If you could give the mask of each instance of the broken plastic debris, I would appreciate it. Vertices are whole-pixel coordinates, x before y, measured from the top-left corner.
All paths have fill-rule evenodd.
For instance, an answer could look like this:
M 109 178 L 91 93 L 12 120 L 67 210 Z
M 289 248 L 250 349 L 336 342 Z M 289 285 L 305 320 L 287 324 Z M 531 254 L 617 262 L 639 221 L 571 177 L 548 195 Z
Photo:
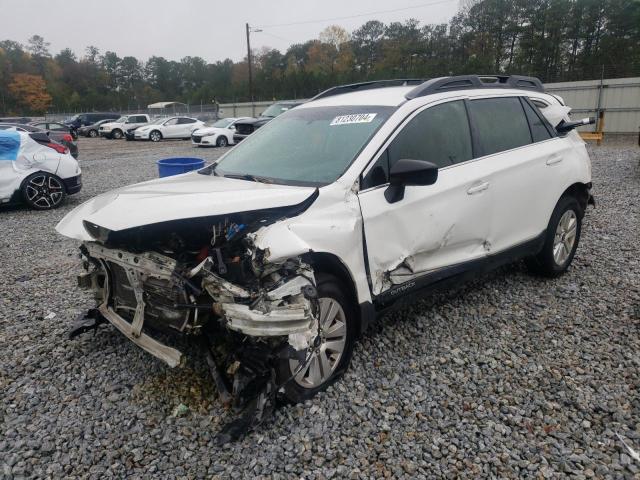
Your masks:
M 177 417 L 182 417 L 188 414 L 189 410 L 189 407 L 184 404 L 181 403 L 175 407 L 172 413 L 172 416 Z
M 640 453 L 627 444 L 621 436 L 617 432 L 616 435 L 618 438 L 622 443 L 627 450 L 629 454 L 632 458 L 638 462 L 640 462 Z
M 56 314 L 53 312 L 51 312 L 45 316 L 44 319 L 48 320 L 52 319 L 56 317 Z

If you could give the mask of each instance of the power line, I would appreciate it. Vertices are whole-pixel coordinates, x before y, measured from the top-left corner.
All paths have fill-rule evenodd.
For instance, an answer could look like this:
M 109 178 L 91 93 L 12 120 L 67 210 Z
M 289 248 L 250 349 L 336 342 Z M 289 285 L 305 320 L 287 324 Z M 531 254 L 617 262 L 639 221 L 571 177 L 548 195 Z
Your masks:
M 300 25 L 329 22 L 356 18 L 374 15 L 383 14 L 422 8 L 439 4 L 450 3 L 457 1 L 458 0 L 439 0 L 417 5 L 394 9 L 377 11 L 347 16 L 330 18 L 318 20 L 311 20 L 279 24 L 261 25 L 258 28 L 282 27 Z

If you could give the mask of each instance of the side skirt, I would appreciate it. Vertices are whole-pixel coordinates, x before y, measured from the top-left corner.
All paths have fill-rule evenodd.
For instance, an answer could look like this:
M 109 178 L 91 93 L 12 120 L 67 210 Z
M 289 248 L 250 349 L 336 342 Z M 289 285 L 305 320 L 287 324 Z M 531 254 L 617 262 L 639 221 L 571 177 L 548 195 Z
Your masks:
M 439 269 L 395 286 L 375 297 L 373 303 L 377 317 L 393 309 L 402 308 L 433 292 L 476 277 L 480 274 L 491 271 L 501 266 L 540 252 L 544 244 L 546 231 L 544 231 L 533 239 L 504 251 L 482 258 Z

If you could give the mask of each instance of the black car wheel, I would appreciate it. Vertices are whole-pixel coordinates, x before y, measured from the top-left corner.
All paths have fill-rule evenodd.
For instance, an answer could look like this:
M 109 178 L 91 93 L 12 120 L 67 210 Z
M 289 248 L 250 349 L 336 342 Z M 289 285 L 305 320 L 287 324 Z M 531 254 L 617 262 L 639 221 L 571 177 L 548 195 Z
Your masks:
M 89 132 L 87 134 L 88 137 L 94 138 L 98 136 L 98 132 L 97 131 L 92 129 L 93 130 L 89 130 Z
M 564 273 L 570 265 L 573 259 L 579 243 L 584 212 L 576 198 L 572 196 L 563 196 L 558 202 L 553 212 L 547 228 L 545 242 L 542 249 L 537 255 L 525 259 L 527 267 L 532 273 L 548 277 L 556 277 Z
M 355 303 L 345 294 L 348 290 L 339 279 L 333 276 L 320 273 L 317 277 L 317 291 L 319 307 L 319 313 L 316 326 L 318 334 L 307 354 L 306 362 L 302 363 L 295 359 L 280 359 L 276 374 L 278 383 L 283 384 L 284 396 L 293 403 L 299 403 L 326 389 L 344 373 L 350 362 L 357 334 L 357 316 Z
M 216 144 L 219 147 L 224 147 L 228 146 L 228 141 L 226 137 L 225 136 L 221 136 L 217 139 Z
M 62 180 L 58 177 L 52 174 L 45 172 L 38 172 L 31 175 L 24 180 L 21 189 L 22 196 L 26 204 L 30 207 L 36 210 L 47 210 L 57 208 L 63 201 L 66 195 L 65 189 Z
M 112 134 L 112 138 L 117 139 L 121 139 L 123 135 L 122 131 L 118 129 L 114 130 L 113 129 L 111 136 Z

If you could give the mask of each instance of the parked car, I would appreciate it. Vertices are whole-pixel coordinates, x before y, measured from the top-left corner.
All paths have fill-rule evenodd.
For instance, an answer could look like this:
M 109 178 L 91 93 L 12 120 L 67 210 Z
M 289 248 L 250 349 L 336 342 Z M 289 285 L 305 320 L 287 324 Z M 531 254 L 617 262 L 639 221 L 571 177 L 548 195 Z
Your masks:
M 0 124 L 0 129 L 5 130 L 12 130 L 31 133 L 40 132 L 44 133 L 53 141 L 61 144 L 68 148 L 72 156 L 77 159 L 79 155 L 78 145 L 70 133 L 65 130 L 46 130 L 34 125 L 20 124 L 12 124 L 8 123 L 6 124 Z
M 125 138 L 127 141 L 131 141 L 135 140 L 135 131 L 137 127 L 133 127 L 135 128 L 130 128 L 126 130 L 125 130 L 124 134 Z
M 66 196 L 79 192 L 82 186 L 80 165 L 70 154 L 66 147 L 50 140 L 44 132 L 29 133 L 13 130 L 0 130 L 0 204 L 25 202 L 31 209 L 44 210 L 55 208 L 62 204 Z
M 78 135 L 93 138 L 99 137 L 99 130 L 100 126 L 108 122 L 112 122 L 114 119 L 103 119 L 89 125 L 79 127 L 77 130 Z
M 99 135 L 106 138 L 119 139 L 123 138 L 125 130 L 139 127 L 147 124 L 151 121 L 149 115 L 145 114 L 133 114 L 131 115 L 125 115 L 112 122 L 103 123 L 99 128 Z
M 282 101 L 274 104 L 269 107 L 256 118 L 249 118 L 235 123 L 236 131 L 233 137 L 235 143 L 238 143 L 258 129 L 281 114 L 303 103 L 299 101 Z
M 76 115 L 64 121 L 65 125 L 69 126 L 72 130 L 79 130 L 81 127 L 93 125 L 103 120 L 109 120 L 113 121 L 117 119 L 121 116 L 119 113 L 109 112 L 104 113 L 94 112 L 89 113 L 84 113 Z
M 29 125 L 39 128 L 43 130 L 57 132 L 62 132 L 70 134 L 74 139 L 77 139 L 77 132 L 70 127 L 60 122 L 42 121 L 35 121 L 29 123 Z
M 199 128 L 205 123 L 192 117 L 180 116 L 174 116 L 172 117 L 158 119 L 148 125 L 136 128 L 134 132 L 134 136 L 135 140 L 150 140 L 154 142 L 158 142 L 163 139 L 189 139 L 193 130 Z
M 235 144 L 233 137 L 234 135 L 236 122 L 250 120 L 250 117 L 232 118 L 226 118 L 204 125 L 200 128 L 194 130 L 191 134 L 192 144 L 199 147 L 215 146 L 222 147 Z
M 348 367 L 356 339 L 373 319 L 441 286 L 459 282 L 471 275 L 523 257 L 531 271 L 551 278 L 563 274 L 571 264 L 579 242 L 583 216 L 592 199 L 590 160 L 584 143 L 573 129 L 590 121 L 570 122 L 566 107 L 534 78 L 515 76 L 481 77 L 469 75 L 425 81 L 378 81 L 332 88 L 280 116 L 202 170 L 125 187 L 92 199 L 68 214 L 56 227 L 60 234 L 82 241 L 81 251 L 87 271 L 78 282 L 93 290 L 99 304 L 78 327 L 85 329 L 109 321 L 141 348 L 175 367 L 183 354 L 157 337 L 155 331 L 200 335 L 209 342 L 226 342 L 225 357 L 210 347 L 205 351 L 222 397 L 230 384 L 239 406 L 258 415 L 281 395 L 293 403 L 310 398 L 336 380 Z M 531 101 L 539 100 L 564 113 L 561 121 L 552 125 Z

